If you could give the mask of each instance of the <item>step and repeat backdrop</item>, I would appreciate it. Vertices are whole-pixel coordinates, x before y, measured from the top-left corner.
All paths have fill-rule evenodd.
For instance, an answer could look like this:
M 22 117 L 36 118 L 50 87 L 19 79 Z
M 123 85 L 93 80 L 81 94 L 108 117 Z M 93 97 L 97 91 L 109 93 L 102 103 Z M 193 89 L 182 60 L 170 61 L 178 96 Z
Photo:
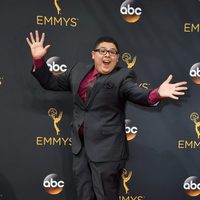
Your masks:
M 200 109 L 199 105 L 200 97 L 200 0 L 75 0 L 7 0 L 0 3 L 0 24 L 1 28 L 0 35 L 0 112 L 0 200 L 77 200 L 72 175 L 72 161 L 70 127 L 73 105 L 70 93 L 62 92 L 54 92 L 43 89 L 31 74 L 32 62 L 30 51 L 25 39 L 31 31 L 46 32 L 45 45 L 50 44 L 51 46 L 45 58 L 52 73 L 56 75 L 61 74 L 78 61 L 91 62 L 91 53 L 95 40 L 101 36 L 108 35 L 115 38 L 119 43 L 121 56 L 120 65 L 129 68 L 134 68 L 137 75 L 137 85 L 145 89 L 158 87 L 167 78 L 169 74 L 173 74 L 173 81 L 187 81 L 189 89 L 186 95 L 178 101 L 164 100 L 156 107 L 144 107 L 128 103 L 126 109 L 126 133 L 129 146 L 130 157 L 121 175 L 121 180 L 119 200 L 196 200 L 200 198 Z

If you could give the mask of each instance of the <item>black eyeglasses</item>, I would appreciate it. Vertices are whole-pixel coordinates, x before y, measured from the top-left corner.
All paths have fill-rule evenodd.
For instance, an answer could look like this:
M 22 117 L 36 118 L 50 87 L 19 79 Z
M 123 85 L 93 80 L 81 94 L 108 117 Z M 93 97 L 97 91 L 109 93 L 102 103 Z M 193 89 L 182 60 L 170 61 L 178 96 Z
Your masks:
M 107 50 L 106 48 L 101 48 L 93 50 L 96 52 L 99 52 L 99 54 L 104 55 L 108 54 L 107 53 L 107 51 L 110 55 L 111 56 L 116 56 L 118 53 L 118 51 L 114 49 Z

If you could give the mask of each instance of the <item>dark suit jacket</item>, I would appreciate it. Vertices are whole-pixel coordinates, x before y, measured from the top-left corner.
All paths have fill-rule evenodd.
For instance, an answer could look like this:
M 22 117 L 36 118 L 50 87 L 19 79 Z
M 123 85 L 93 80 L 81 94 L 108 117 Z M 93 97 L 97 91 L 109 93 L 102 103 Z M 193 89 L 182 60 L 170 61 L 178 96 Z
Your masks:
M 56 77 L 50 73 L 46 64 L 45 64 L 39 69 L 32 73 L 43 87 L 48 90 L 71 91 L 73 95 L 74 107 L 72 125 L 72 152 L 77 155 L 81 149 L 81 143 L 78 132 L 81 125 L 84 121 L 84 138 L 85 148 L 89 159 L 95 162 L 112 161 L 118 161 L 123 159 L 127 159 L 128 155 L 127 142 L 125 132 L 125 109 L 126 101 L 128 100 L 134 103 L 148 106 L 148 101 L 147 101 L 150 90 L 146 90 L 137 86 L 133 70 L 117 67 L 109 74 L 100 76 L 95 83 L 90 97 L 84 104 L 78 94 L 79 85 L 87 73 L 92 69 L 93 65 L 91 64 L 78 63 L 65 73 Z

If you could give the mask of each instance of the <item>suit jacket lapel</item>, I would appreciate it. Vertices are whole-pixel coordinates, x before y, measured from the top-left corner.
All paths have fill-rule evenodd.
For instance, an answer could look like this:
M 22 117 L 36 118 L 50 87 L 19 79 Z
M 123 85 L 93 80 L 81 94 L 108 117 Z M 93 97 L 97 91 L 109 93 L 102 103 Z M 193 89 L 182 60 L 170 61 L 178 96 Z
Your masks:
M 75 87 L 75 99 L 83 106 L 81 107 L 85 107 L 85 105 L 82 100 L 78 93 L 78 90 L 81 82 L 91 69 L 92 69 L 93 65 L 94 64 L 90 64 L 85 67 L 84 65 L 83 67 L 79 69 L 79 73 L 77 73 L 77 79 Z
M 104 85 L 104 83 L 111 74 L 111 73 L 107 75 L 101 75 L 96 81 L 92 89 L 92 94 L 91 92 L 90 99 L 89 97 L 86 101 L 86 108 L 89 107 L 96 95 L 101 89 L 102 85 Z

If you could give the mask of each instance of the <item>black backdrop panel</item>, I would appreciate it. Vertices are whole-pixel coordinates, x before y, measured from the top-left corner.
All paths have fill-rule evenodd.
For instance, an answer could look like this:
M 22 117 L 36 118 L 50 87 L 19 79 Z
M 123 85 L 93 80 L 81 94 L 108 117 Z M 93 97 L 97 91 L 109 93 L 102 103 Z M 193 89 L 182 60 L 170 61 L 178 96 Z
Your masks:
M 191 68 L 195 63 L 199 63 L 200 25 L 200 2 L 196 0 L 138 0 L 132 1 L 114 0 L 75 0 L 44 1 L 34 0 L 8 0 L 1 2 L 0 33 L 1 42 L 0 53 L 1 60 L 0 71 L 0 101 L 1 111 L 0 120 L 1 124 L 0 141 L 0 200 L 32 200 L 39 199 L 48 200 L 55 199 L 71 200 L 76 198 L 71 168 L 72 163 L 70 125 L 73 104 L 71 94 L 63 92 L 53 92 L 44 90 L 31 75 L 32 60 L 28 46 L 25 39 L 31 31 L 39 30 L 40 33 L 45 32 L 46 36 L 45 44 L 51 44 L 46 60 L 53 57 L 58 57 L 54 64 L 61 65 L 66 69 L 79 61 L 91 62 L 91 53 L 94 41 L 100 36 L 109 35 L 115 38 L 119 43 L 121 51 L 121 56 L 129 55 L 130 60 L 121 59 L 120 65 L 127 68 L 135 56 L 136 60 L 134 67 L 138 77 L 137 82 L 144 87 L 157 87 L 167 78 L 169 74 L 173 74 L 173 81 L 187 80 L 189 89 L 186 96 L 182 97 L 178 102 L 171 100 L 163 100 L 158 107 L 145 108 L 131 103 L 127 103 L 127 134 L 132 134 L 135 138 L 129 140 L 130 158 L 123 173 L 129 180 L 122 179 L 119 200 L 177 200 L 198 199 L 200 195 L 200 190 L 184 189 L 184 185 L 190 188 L 192 182 L 196 188 L 200 184 L 199 177 L 200 162 L 199 155 L 200 140 L 199 117 L 200 113 L 199 104 L 200 98 L 199 93 L 200 87 L 198 83 L 199 78 L 198 67 L 190 75 Z M 50 183 L 59 185 L 59 191 L 47 190 L 43 184 L 44 179 Z M 137 22 L 131 24 L 120 11 L 121 4 L 126 5 L 121 11 L 129 13 L 131 20 L 139 18 Z M 53 123 L 53 116 L 60 117 L 58 125 L 59 135 Z M 133 8 L 136 14 L 133 18 Z

